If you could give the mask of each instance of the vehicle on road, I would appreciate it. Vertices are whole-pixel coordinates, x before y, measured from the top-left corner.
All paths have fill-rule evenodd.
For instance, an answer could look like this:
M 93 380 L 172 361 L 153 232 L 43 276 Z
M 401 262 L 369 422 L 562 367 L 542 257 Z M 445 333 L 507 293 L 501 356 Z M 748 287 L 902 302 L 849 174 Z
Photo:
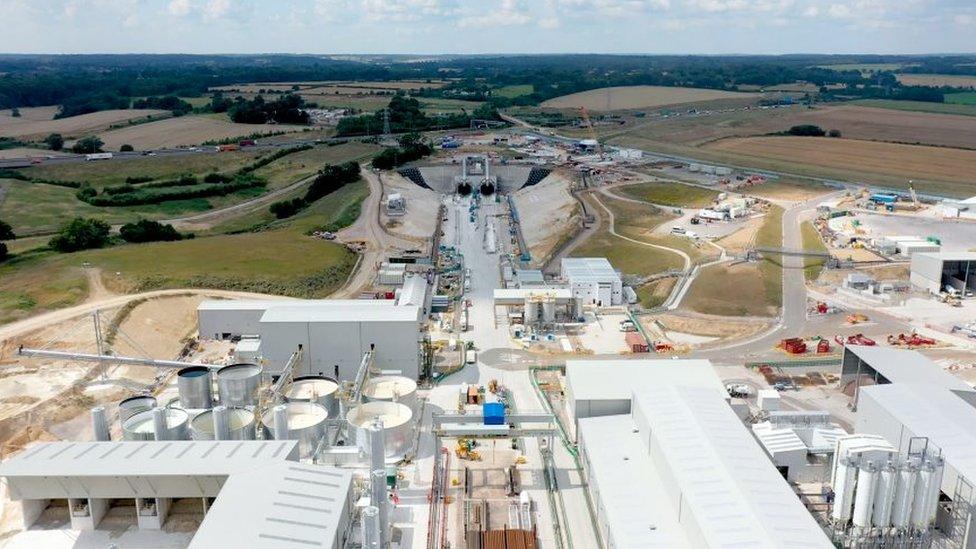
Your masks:
M 473 349 L 468 349 L 465 354 L 465 363 L 471 365 L 475 364 L 477 361 L 477 351 Z
M 113 153 L 90 153 L 85 155 L 85 160 L 88 161 L 109 160 L 113 158 Z

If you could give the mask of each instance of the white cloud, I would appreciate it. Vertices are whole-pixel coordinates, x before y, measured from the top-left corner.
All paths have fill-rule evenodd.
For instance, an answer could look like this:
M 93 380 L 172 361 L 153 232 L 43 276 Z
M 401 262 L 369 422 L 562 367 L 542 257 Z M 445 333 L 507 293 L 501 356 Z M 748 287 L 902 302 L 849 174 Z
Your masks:
M 209 20 L 215 20 L 220 19 L 229 13 L 231 8 L 231 0 L 210 0 L 203 9 L 204 17 Z
M 852 16 L 851 10 L 849 6 L 845 4 L 831 4 L 827 10 L 827 15 L 833 18 L 848 18 Z
M 193 7 L 190 0 L 171 0 L 168 5 L 167 10 L 171 15 L 180 16 L 184 16 L 189 14 Z
M 463 28 L 481 26 L 517 26 L 524 25 L 532 21 L 532 17 L 528 12 L 528 6 L 524 0 L 501 0 L 500 5 L 489 11 L 479 10 L 458 20 L 458 25 Z
M 976 20 L 973 15 L 965 14 L 958 14 L 954 16 L 953 21 L 956 25 L 967 26 L 973 25 Z

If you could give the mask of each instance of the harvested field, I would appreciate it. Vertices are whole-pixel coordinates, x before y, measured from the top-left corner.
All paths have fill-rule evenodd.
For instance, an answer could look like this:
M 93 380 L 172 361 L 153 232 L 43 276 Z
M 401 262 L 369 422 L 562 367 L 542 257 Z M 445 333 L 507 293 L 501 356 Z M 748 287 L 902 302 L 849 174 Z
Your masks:
M 897 78 L 899 82 L 906 85 L 940 87 L 944 86 L 976 88 L 976 77 L 972 76 L 958 75 L 916 74 L 898 74 Z
M 861 140 L 806 137 L 753 137 L 751 138 L 727 139 L 709 145 L 708 149 L 762 159 L 769 159 L 863 173 L 896 176 L 904 180 L 911 179 L 957 183 L 959 188 L 969 188 L 967 196 L 972 195 L 972 173 L 976 172 L 976 151 L 874 142 Z
M 0 111 L 0 137 L 13 137 L 36 140 L 41 139 L 52 133 L 60 133 L 66 137 L 76 137 L 105 129 L 111 126 L 150 119 L 170 117 L 169 111 L 157 110 L 139 110 L 135 109 L 123 110 L 110 110 L 54 120 L 53 116 L 57 111 L 57 107 L 21 108 L 21 118 L 10 117 L 10 110 Z
M 137 150 L 142 150 L 197 145 L 207 141 L 246 136 L 256 133 L 298 132 L 308 126 L 236 124 L 225 119 L 208 116 L 185 116 L 103 132 L 98 135 L 105 143 L 105 150 L 117 150 L 123 144 L 130 144 Z
M 619 110 L 659 107 L 670 105 L 726 99 L 751 98 L 761 97 L 762 94 L 693 88 L 652 86 L 628 86 L 596 89 L 555 98 L 542 103 L 542 107 L 565 109 L 584 107 L 594 111 Z
M 827 194 L 835 190 L 812 181 L 782 178 L 740 189 L 739 191 L 746 195 L 776 200 L 803 201 Z
M 888 109 L 921 112 L 928 112 L 940 114 L 955 114 L 969 116 L 976 116 L 976 105 L 968 104 L 938 103 L 918 101 L 884 100 L 886 99 L 866 99 L 853 101 L 849 104 Z M 948 102 L 950 97 L 963 94 L 950 94 L 946 96 Z
M 746 319 L 730 319 L 726 317 L 686 312 L 675 312 L 655 316 L 655 320 L 661 323 L 668 331 L 672 331 L 718 338 L 722 340 L 741 340 L 755 336 L 768 329 L 770 323 L 762 320 Z
M 28 157 L 39 158 L 37 157 L 62 156 L 71 156 L 73 153 L 61 151 L 53 151 L 45 149 L 40 149 L 21 147 L 16 148 L 6 149 L 0 150 L 0 159 L 23 158 Z

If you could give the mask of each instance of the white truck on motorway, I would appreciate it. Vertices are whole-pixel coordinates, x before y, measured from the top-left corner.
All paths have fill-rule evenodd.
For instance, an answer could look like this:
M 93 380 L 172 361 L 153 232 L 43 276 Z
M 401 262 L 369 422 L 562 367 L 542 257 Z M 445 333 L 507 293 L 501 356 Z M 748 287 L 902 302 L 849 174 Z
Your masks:
M 465 363 L 469 365 L 474 365 L 477 361 L 477 351 L 473 349 L 468 349 L 465 354 Z
M 85 155 L 85 160 L 88 161 L 104 160 L 108 160 L 113 158 L 113 153 L 108 152 L 106 153 L 90 153 Z

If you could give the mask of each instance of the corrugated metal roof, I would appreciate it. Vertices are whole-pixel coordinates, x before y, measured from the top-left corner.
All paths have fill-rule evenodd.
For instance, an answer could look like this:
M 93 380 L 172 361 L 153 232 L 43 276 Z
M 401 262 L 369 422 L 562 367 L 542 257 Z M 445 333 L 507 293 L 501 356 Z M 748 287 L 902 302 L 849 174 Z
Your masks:
M 294 452 L 298 442 L 290 440 L 276 440 L 252 441 L 158 441 L 53 442 L 40 444 L 12 457 L 0 465 L 0 476 L 10 477 L 51 476 L 76 477 L 99 476 L 208 475 L 227 475 L 267 463 L 285 460 Z
M 919 252 L 913 255 L 936 258 L 942 261 L 976 261 L 976 252 L 966 251 L 945 251 L 941 252 Z
M 574 280 L 597 280 L 604 281 L 614 279 L 619 279 L 619 276 L 610 263 L 606 258 L 597 258 L 562 258 L 561 263 L 561 272 L 564 277 Z
M 807 447 L 803 441 L 792 429 L 786 428 L 775 428 L 767 422 L 754 424 L 752 428 L 755 436 L 770 455 L 774 455 L 778 453 L 801 450 L 806 453 Z
M 639 434 L 635 432 L 633 418 L 628 415 L 612 416 L 579 419 L 579 435 L 583 443 L 592 476 L 590 482 L 598 487 L 608 526 L 616 547 L 638 548 L 683 548 L 691 546 L 682 531 L 675 510 L 668 502 L 674 499 L 669 497 L 655 472 L 655 466 L 642 444 Z
M 421 275 L 414 275 L 406 278 L 400 291 L 399 296 L 396 302 L 398 306 L 407 306 L 411 305 L 421 307 L 425 306 L 429 285 L 425 277 Z
M 362 304 L 379 306 L 383 304 L 384 300 L 331 299 L 315 300 L 306 300 L 281 298 L 283 299 L 271 299 L 231 300 L 227 299 L 205 300 L 199 304 L 197 310 L 266 310 L 277 306 L 300 307 L 331 306 Z
M 572 291 L 568 288 L 505 288 L 505 289 L 493 289 L 493 298 L 495 302 L 500 304 L 509 303 L 519 303 L 532 296 L 550 296 L 558 301 L 567 301 L 572 299 Z
M 292 462 L 280 462 L 256 469 L 250 474 L 232 476 L 224 485 L 190 544 L 190 549 L 210 549 L 222 547 L 275 548 L 332 547 L 344 522 L 342 512 L 349 496 L 352 480 L 352 471 Z
M 682 500 L 694 515 L 694 519 L 709 547 L 832 547 L 827 537 L 726 402 L 723 394 L 709 388 L 672 386 L 650 392 L 635 393 L 635 403 L 647 418 L 654 438 L 665 462 L 656 464 L 679 486 Z
M 911 383 L 934 384 L 955 390 L 968 391 L 974 391 L 970 385 L 949 373 L 919 352 L 911 350 L 900 350 L 876 346 L 850 345 L 845 347 L 845 353 L 852 353 L 868 364 L 879 373 L 893 383 Z
M 724 385 L 712 366 L 710 361 L 701 359 L 643 359 L 639 360 L 612 359 L 608 360 L 566 360 L 566 383 L 571 386 L 573 397 L 577 400 L 629 400 L 633 390 L 653 392 L 658 387 L 669 385 L 689 385 L 710 387 L 724 392 Z
M 396 306 L 392 300 L 353 300 L 349 303 L 337 304 L 331 303 L 318 307 L 301 306 L 297 307 L 285 306 L 278 306 L 268 309 L 261 317 L 261 323 L 290 322 L 392 322 L 412 321 L 416 323 L 420 318 L 420 308 L 414 305 Z M 380 303 L 384 306 L 377 306 L 374 302 Z

